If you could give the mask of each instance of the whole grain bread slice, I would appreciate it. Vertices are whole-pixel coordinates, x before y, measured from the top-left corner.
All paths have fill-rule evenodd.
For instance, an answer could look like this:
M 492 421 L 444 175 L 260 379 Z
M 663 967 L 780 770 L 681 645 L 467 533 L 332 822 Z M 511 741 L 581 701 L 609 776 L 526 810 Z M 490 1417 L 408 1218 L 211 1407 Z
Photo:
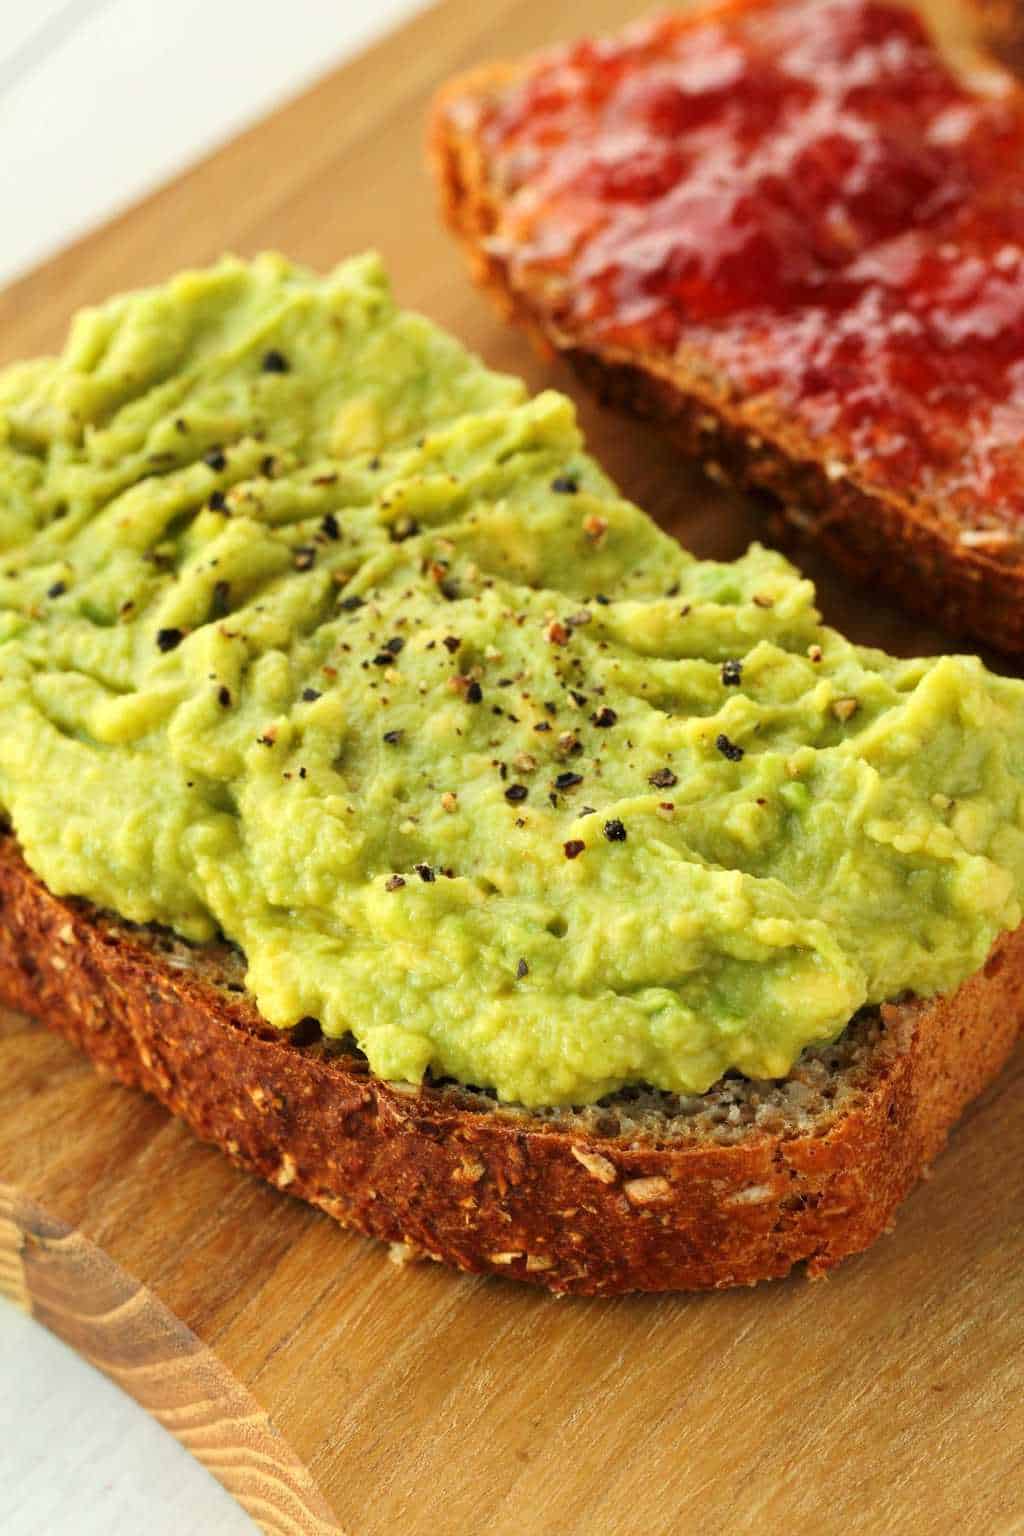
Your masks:
M 890 589 L 906 608 L 1011 654 L 1024 651 L 1024 541 L 1000 525 L 965 528 L 955 511 L 906 490 L 896 493 L 872 483 L 856 460 L 825 437 L 813 437 L 795 415 L 775 406 L 768 395 L 748 398 L 695 347 L 664 357 L 604 342 L 568 326 L 555 309 L 551 282 L 518 275 L 493 238 L 500 225 L 507 193 L 500 170 L 491 164 L 479 130 L 482 111 L 522 78 L 536 61 L 529 59 L 480 67 L 450 82 L 435 99 L 430 121 L 429 152 L 446 220 L 463 247 L 471 273 L 505 317 L 523 325 L 543 354 L 560 353 L 604 403 L 658 423 L 687 456 L 701 460 L 715 480 L 767 492 L 774 511 L 858 578 Z M 957 0 L 952 6 L 921 0 L 919 4 L 954 66 L 1007 79 L 991 53 L 1020 68 L 1024 11 L 1016 0 Z M 776 0 L 714 0 L 693 10 L 693 21 L 770 6 Z
M 1024 1024 L 1024 926 L 997 941 L 984 968 L 947 998 L 902 1003 L 858 1014 L 835 1045 L 806 1051 L 783 1082 L 724 1079 L 699 1099 L 633 1089 L 585 1110 L 524 1110 L 451 1083 L 414 1087 L 375 1080 L 354 1045 L 326 1041 L 312 1020 L 285 1034 L 265 1024 L 245 992 L 243 957 L 227 945 L 190 946 L 163 930 L 133 927 L 78 900 L 57 898 L 30 872 L 10 835 L 0 837 L 0 1002 L 39 1018 L 85 1052 L 102 1072 L 149 1093 L 240 1166 L 319 1207 L 345 1226 L 463 1269 L 511 1276 L 562 1293 L 608 1296 L 629 1291 L 721 1288 L 783 1276 L 798 1263 L 819 1276 L 887 1231 L 896 1209 L 940 1150 L 959 1114 L 1003 1066 Z

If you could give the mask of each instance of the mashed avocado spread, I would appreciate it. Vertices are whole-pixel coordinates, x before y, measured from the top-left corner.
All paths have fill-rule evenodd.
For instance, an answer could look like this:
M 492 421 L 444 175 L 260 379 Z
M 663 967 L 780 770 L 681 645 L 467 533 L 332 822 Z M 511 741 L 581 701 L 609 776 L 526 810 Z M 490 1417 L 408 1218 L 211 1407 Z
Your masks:
M 417 1081 L 429 1069 L 526 1104 L 589 1102 L 630 1081 L 701 1092 L 727 1069 L 781 1076 L 806 1044 L 832 1038 L 862 1004 L 951 988 L 983 962 L 996 934 L 1020 922 L 1024 871 L 1024 685 L 989 674 L 975 658 L 900 660 L 852 645 L 819 623 L 812 587 L 781 557 L 755 546 L 736 563 L 697 562 L 621 496 L 584 452 L 570 401 L 492 373 L 424 319 L 397 311 L 376 258 L 354 259 L 323 280 L 270 255 L 249 264 L 231 260 L 79 315 L 62 356 L 12 367 L 0 379 L 0 803 L 31 866 L 55 893 L 76 893 L 135 922 L 162 922 L 197 943 L 223 933 L 243 950 L 259 1010 L 280 1028 L 312 1015 L 332 1037 L 352 1032 L 379 1077 Z

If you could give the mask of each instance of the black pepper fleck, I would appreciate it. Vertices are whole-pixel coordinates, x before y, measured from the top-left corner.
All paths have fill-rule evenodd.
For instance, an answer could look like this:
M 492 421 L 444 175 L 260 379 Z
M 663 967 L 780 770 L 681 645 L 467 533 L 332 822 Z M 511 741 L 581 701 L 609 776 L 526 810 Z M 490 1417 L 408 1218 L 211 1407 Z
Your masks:
M 718 751 L 728 760 L 732 762 L 739 762 L 745 755 L 744 749 L 730 740 L 723 732 L 718 735 L 715 744 Z
M 574 772 L 566 771 L 557 775 L 553 782 L 556 789 L 563 792 L 576 787 L 583 782 L 583 775 Z
M 424 863 L 420 863 L 413 866 L 416 872 L 424 883 L 434 883 L 436 878 L 435 871 L 429 864 Z
M 212 591 L 211 610 L 211 618 L 215 620 L 224 618 L 230 610 L 230 584 L 224 580 L 220 580 L 215 583 Z
M 66 582 L 61 581 L 57 581 L 50 586 L 47 591 L 47 596 L 53 600 L 63 595 L 67 590 Z
M 385 889 L 391 893 L 404 887 L 406 883 L 402 876 L 396 874 L 389 877 L 385 884 Z
M 392 542 L 399 543 L 415 536 L 420 532 L 420 525 L 414 518 L 404 517 L 397 520 L 391 527 L 389 532 Z
M 352 595 L 341 600 L 339 605 L 342 610 L 349 612 L 353 612 L 359 609 L 365 605 L 365 600 L 361 597 L 357 595 Z
M 518 979 L 523 979 L 529 974 L 529 965 L 525 958 L 520 958 L 516 968 L 516 975 Z
M 322 695 L 320 691 L 311 687 L 307 687 L 302 690 L 301 698 L 303 702 L 311 703 L 319 699 Z
M 565 842 L 563 846 L 565 857 L 569 859 L 574 859 L 580 855 L 585 849 L 586 845 L 582 840 L 576 839 L 572 839 Z
M 385 743 L 391 746 L 397 746 L 401 744 L 405 732 L 401 729 L 393 729 L 383 733 L 383 739 Z
M 727 660 L 721 666 L 721 681 L 724 686 L 739 686 L 742 681 L 742 663 L 738 660 Z
M 297 571 L 308 571 L 314 566 L 316 559 L 316 549 L 312 546 L 300 546 L 295 549 L 293 557 L 293 563 Z
M 504 792 L 505 799 L 510 803 L 514 804 L 524 802 L 528 797 L 529 791 L 526 785 L 515 783 L 507 787 Z
M 183 631 L 179 628 L 162 628 L 157 631 L 156 642 L 159 650 L 164 653 L 171 652 L 179 646 L 184 638 Z
M 218 691 L 218 700 L 221 706 L 228 709 L 232 703 L 232 695 L 227 687 L 222 685 Z
M 321 529 L 325 536 L 332 541 L 336 541 L 340 539 L 340 527 L 336 515 L 329 511 L 323 518 L 321 522 Z
M 627 838 L 627 830 L 620 819 L 610 819 L 604 823 L 603 831 L 607 840 L 611 842 L 624 842 Z
M 579 489 L 579 482 L 576 476 L 569 474 L 560 474 L 551 481 L 551 490 L 557 493 L 568 494 L 576 494 Z
M 290 366 L 287 359 L 279 349 L 269 349 L 264 355 L 261 362 L 262 371 L 269 373 L 287 373 Z
M 657 770 L 649 776 L 648 782 L 653 787 L 661 789 L 675 786 L 678 781 L 676 774 L 670 769 L 666 767 Z
M 442 643 L 447 651 L 451 654 L 455 654 L 459 649 L 462 643 L 459 637 L 453 635 L 449 635 L 444 638 Z
M 616 724 L 618 717 L 614 709 L 608 706 L 605 706 L 591 716 L 591 721 L 594 726 L 601 728 L 607 728 Z
M 475 704 L 480 703 L 483 696 L 481 687 L 478 681 L 472 680 L 469 684 L 466 690 L 465 697 L 467 702 Z
M 226 456 L 221 448 L 217 447 L 211 449 L 203 455 L 203 462 L 212 470 L 216 472 L 220 472 L 226 467 L 227 461 Z
M 211 509 L 215 511 L 222 511 L 226 510 L 226 499 L 223 492 L 219 490 L 214 490 L 210 495 L 208 499 L 208 503 Z

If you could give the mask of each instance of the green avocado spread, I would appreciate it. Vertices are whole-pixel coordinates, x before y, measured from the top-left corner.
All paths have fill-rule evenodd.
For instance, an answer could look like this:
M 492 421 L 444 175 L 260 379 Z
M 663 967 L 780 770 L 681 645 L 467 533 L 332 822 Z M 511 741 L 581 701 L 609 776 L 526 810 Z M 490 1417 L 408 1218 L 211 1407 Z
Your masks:
M 1024 685 L 992 675 L 973 657 L 903 660 L 852 645 L 818 621 L 812 587 L 781 557 L 756 546 L 733 564 L 695 560 L 619 494 L 584 451 L 570 401 L 492 373 L 426 320 L 397 310 L 376 258 L 352 259 L 323 280 L 269 255 L 247 264 L 233 259 L 78 315 L 61 357 L 17 365 L 0 376 L 0 801 L 28 862 L 54 893 L 80 895 L 134 922 L 165 924 L 195 943 L 223 934 L 245 952 L 250 992 L 275 1027 L 313 1015 L 328 1036 L 353 1035 L 382 1079 L 454 1078 L 524 1104 L 586 1103 L 631 1082 L 700 1093 L 726 1070 L 782 1076 L 806 1044 L 832 1039 L 863 1004 L 950 989 L 982 964 L 996 935 L 1020 922 L 1024 871 Z

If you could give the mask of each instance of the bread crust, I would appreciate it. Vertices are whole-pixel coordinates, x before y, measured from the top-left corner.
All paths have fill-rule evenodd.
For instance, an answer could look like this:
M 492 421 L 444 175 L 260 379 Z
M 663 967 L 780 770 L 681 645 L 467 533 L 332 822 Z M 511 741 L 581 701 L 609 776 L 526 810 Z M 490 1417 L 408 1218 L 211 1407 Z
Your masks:
M 785 519 L 821 545 L 831 558 L 857 578 L 890 589 L 906 609 L 1010 654 L 1024 653 L 1024 542 L 996 534 L 989 548 L 961 541 L 962 525 L 925 501 L 873 488 L 827 440 L 814 440 L 796 421 L 764 400 L 746 400 L 698 354 L 662 360 L 571 333 L 549 311 L 539 288 L 514 281 L 508 264 L 487 242 L 499 224 L 501 198 L 473 128 L 479 104 L 508 86 L 528 66 L 527 62 L 480 67 L 449 83 L 435 98 L 427 143 L 445 219 L 463 247 L 472 275 L 505 316 L 524 326 L 542 352 L 562 354 L 586 384 L 606 403 L 659 424 L 687 455 L 702 461 L 716 479 L 770 493 Z M 709 13 L 742 9 L 767 0 L 722 0 Z M 1011 25 L 1004 19 L 1001 30 L 1009 37 Z
M 1004 64 L 1019 76 L 1024 75 L 1024 0 L 969 0 L 970 6 L 977 15 L 977 29 L 986 46 L 996 53 Z
M 57 898 L 28 870 L 12 837 L 0 838 L 0 1001 L 40 1019 L 85 1052 L 102 1072 L 149 1093 L 243 1168 L 314 1204 L 348 1227 L 470 1271 L 511 1276 L 558 1292 L 608 1296 L 630 1291 L 720 1288 L 782 1276 L 801 1262 L 816 1276 L 875 1241 L 942 1145 L 963 1108 L 1002 1067 L 1024 1023 L 1024 927 L 998 941 L 985 967 L 949 998 L 883 1009 L 886 1030 L 852 1106 L 816 1125 L 815 1134 L 779 1136 L 756 1128 L 732 1143 L 593 1136 L 497 1108 L 482 1112 L 437 1088 L 405 1089 L 373 1079 L 362 1062 L 299 1043 L 265 1024 L 246 995 L 217 983 L 216 949 L 187 954 L 77 900 Z

